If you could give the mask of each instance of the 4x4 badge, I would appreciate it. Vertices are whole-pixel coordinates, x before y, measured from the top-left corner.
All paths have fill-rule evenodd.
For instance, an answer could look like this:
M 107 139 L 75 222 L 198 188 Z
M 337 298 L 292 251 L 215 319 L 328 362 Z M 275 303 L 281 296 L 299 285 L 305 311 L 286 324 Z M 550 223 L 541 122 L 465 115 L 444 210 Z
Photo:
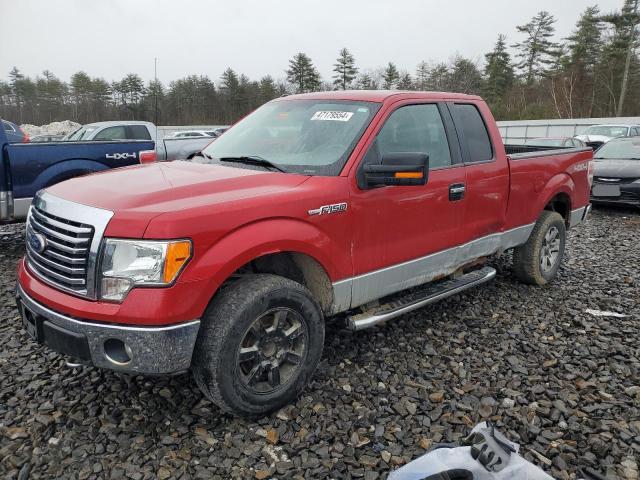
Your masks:
M 322 206 L 316 209 L 308 210 L 308 214 L 313 216 L 316 215 L 320 215 L 336 213 L 343 212 L 347 210 L 347 202 Z

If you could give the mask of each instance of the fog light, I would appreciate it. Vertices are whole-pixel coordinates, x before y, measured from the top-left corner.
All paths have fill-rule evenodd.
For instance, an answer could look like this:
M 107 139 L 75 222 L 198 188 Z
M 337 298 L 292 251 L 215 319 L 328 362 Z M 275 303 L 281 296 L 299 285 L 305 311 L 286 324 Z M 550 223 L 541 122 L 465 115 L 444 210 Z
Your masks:
M 109 339 L 104 342 L 104 350 L 106 358 L 111 362 L 117 365 L 126 365 L 132 360 L 132 352 L 129 346 L 119 339 Z

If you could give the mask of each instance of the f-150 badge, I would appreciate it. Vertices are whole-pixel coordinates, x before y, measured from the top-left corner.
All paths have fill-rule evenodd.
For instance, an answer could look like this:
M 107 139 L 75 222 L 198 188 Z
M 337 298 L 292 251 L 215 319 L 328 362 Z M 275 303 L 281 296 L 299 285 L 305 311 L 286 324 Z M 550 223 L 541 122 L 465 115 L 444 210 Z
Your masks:
M 105 155 L 107 159 L 120 160 L 131 158 L 135 159 L 137 157 L 136 153 L 128 153 L 124 152 L 126 153 L 121 153 L 107 154 Z
M 312 216 L 329 214 L 343 212 L 347 210 L 347 202 L 322 206 L 316 209 L 308 210 L 308 214 Z

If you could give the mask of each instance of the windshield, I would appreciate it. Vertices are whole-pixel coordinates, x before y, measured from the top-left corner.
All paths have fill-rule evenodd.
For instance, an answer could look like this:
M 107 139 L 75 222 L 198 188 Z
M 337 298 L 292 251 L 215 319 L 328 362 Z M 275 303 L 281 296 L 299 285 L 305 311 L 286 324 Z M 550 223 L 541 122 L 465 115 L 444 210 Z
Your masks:
M 333 176 L 338 175 L 363 132 L 381 104 L 368 102 L 313 100 L 278 100 L 264 105 L 231 128 L 202 151 L 208 158 L 197 157 L 199 161 L 215 163 L 221 158 L 236 157 L 259 157 L 268 161 L 287 172 L 315 175 Z
M 622 126 L 593 126 L 585 129 L 584 135 L 598 135 L 602 136 L 613 137 L 626 136 L 628 131 L 628 127 Z
M 640 160 L 640 139 L 630 140 L 611 141 L 605 144 L 596 151 L 594 158 L 599 159 L 627 159 Z
M 525 145 L 532 146 L 550 146 L 559 147 L 563 146 L 564 141 L 563 139 L 541 138 L 533 138 L 535 139 L 530 139 L 526 141 Z

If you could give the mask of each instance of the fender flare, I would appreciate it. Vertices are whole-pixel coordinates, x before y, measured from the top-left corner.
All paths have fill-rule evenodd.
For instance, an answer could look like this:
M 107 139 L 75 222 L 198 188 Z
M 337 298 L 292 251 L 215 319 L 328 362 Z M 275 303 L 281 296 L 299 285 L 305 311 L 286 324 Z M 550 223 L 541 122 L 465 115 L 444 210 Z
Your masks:
M 99 162 L 85 159 L 72 159 L 59 162 L 49 166 L 39 174 L 33 182 L 33 190 L 36 191 L 68 179 L 82 175 L 107 170 L 109 167 Z
M 206 287 L 201 300 L 205 300 L 203 310 L 222 284 L 237 270 L 251 261 L 266 255 L 285 252 L 303 254 L 315 260 L 324 270 L 330 282 L 334 282 L 339 276 L 338 264 L 344 260 L 351 266 L 350 254 L 343 254 L 348 260 L 340 259 L 334 261 L 327 252 L 341 250 L 337 248 L 331 248 L 332 241 L 330 237 L 316 227 L 304 221 L 290 218 L 272 218 L 243 225 L 230 232 L 218 240 L 204 252 L 197 253 L 198 261 L 185 270 L 182 281 L 186 282 L 206 280 Z
M 564 172 L 555 175 L 550 179 L 547 182 L 543 188 L 541 193 L 538 198 L 540 199 L 535 207 L 535 211 L 536 215 L 535 220 L 539 218 L 542 212 L 552 199 L 560 194 L 565 194 L 569 200 L 569 214 L 575 198 L 575 184 L 570 175 Z

